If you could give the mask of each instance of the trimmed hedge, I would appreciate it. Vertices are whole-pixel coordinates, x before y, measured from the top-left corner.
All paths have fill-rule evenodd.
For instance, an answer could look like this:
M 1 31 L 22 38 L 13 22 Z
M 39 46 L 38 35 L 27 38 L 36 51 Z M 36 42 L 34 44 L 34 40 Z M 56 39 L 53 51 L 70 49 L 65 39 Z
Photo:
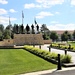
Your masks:
M 65 49 L 70 50 L 74 50 L 74 47 L 70 45 L 63 45 L 55 43 L 51 44 L 51 48 L 52 47 L 60 49 Z
M 58 54 L 50 52 L 36 48 L 35 48 L 31 46 L 24 46 L 25 50 L 26 50 L 32 53 L 45 59 L 49 61 L 52 60 L 53 60 L 57 61 L 58 59 Z M 61 57 L 61 62 L 64 63 L 70 63 L 71 61 L 71 56 L 69 55 L 63 55 L 59 56 Z

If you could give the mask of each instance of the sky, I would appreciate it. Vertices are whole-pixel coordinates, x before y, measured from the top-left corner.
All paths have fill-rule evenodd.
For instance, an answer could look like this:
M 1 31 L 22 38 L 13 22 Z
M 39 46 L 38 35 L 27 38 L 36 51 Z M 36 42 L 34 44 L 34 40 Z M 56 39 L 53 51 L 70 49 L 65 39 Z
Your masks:
M 18 24 L 22 24 L 22 10 L 24 15 L 24 16 L 23 20 L 24 18 L 24 26 L 28 25 L 27 24 L 31 25 L 34 24 L 34 23 L 35 18 L 40 27 L 42 24 L 46 24 L 47 27 L 51 30 L 75 30 L 75 0 L 0 0 L 0 24 L 2 24 L 6 27 L 9 23 L 9 16 L 10 18 L 11 24 L 14 25 L 15 23 Z

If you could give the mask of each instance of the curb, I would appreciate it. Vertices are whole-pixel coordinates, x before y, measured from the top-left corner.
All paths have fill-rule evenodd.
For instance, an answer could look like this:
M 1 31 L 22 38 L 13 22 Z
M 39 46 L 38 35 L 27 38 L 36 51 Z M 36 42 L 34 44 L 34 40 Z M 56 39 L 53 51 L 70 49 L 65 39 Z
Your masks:
M 75 67 L 70 67 L 72 68 L 62 68 L 62 70 L 53 69 L 51 70 L 47 70 L 34 72 L 22 74 L 18 74 L 21 75 L 43 75 L 44 74 L 45 75 L 49 73 L 49 74 L 54 72 L 58 73 L 56 72 L 62 72 L 70 70 L 75 70 Z

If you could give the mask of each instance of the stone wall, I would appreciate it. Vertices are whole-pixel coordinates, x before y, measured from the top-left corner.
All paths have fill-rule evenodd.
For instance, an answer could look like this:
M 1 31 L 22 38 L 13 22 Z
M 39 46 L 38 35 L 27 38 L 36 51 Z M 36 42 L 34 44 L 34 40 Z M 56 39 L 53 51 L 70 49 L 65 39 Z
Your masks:
M 52 42 L 52 40 L 43 40 L 44 42 L 44 44 L 51 44 Z
M 44 44 L 43 37 L 42 39 L 42 34 L 14 34 L 14 40 L 13 38 L 14 42 L 14 45 L 29 45 L 33 44 L 37 45 L 40 44 Z
M 2 41 L 0 41 L 0 46 L 8 46 L 21 45 L 35 45 L 33 44 L 37 45 L 40 44 L 44 44 L 43 37 L 42 39 L 42 34 L 14 34 L 14 39 L 6 39 Z
M 0 41 L 0 46 L 13 46 L 14 45 L 13 40 L 14 39 L 5 39 L 2 41 Z

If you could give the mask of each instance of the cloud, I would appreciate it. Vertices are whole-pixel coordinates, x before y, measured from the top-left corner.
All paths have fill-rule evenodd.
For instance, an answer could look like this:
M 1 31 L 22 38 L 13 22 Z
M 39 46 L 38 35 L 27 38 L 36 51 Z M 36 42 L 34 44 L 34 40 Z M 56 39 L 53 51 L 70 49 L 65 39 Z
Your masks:
M 53 14 L 49 12 L 43 12 L 43 11 L 39 13 L 36 15 L 36 18 L 40 18 L 38 19 L 43 18 L 49 16 L 53 16 Z
M 64 1 L 65 0 L 37 0 L 35 1 L 42 4 L 51 5 L 62 4 Z
M 10 9 L 9 12 L 14 13 L 18 11 L 13 10 L 15 9 Z
M 55 5 L 61 4 L 65 1 L 63 0 L 35 0 L 38 2 L 43 5 L 44 8 L 48 8 Z
M 34 8 L 35 6 L 35 4 L 33 3 L 29 4 L 25 4 L 24 7 L 25 8 L 29 9 L 30 8 Z
M 25 4 L 24 7 L 25 9 L 36 8 L 41 8 L 41 5 L 32 3 L 30 4 Z
M 4 9 L 0 8 L 0 15 L 7 14 L 7 11 Z
M 69 24 L 53 24 L 47 27 L 51 30 L 75 30 L 75 24 L 71 24 L 73 23 Z
M 75 5 L 75 0 L 71 0 L 71 5 Z
M 8 25 L 9 23 L 9 17 L 0 16 L 0 23 L 4 25 Z M 12 17 L 10 18 L 11 22 L 16 20 L 18 19 Z
M 49 7 L 59 4 L 61 4 L 65 1 L 63 0 L 37 0 L 35 1 L 41 5 L 41 6 L 45 8 L 49 8 Z
M 60 23 L 57 21 L 52 21 L 49 23 L 54 24 Z
M 9 2 L 6 0 L 0 0 L 0 3 L 3 4 L 7 4 Z
M 59 15 L 61 13 L 59 12 L 55 12 L 55 14 Z
M 54 5 L 61 4 L 65 1 L 63 0 L 36 0 L 36 4 L 32 3 L 28 4 L 24 4 L 24 8 L 26 9 L 35 8 L 49 8 Z

